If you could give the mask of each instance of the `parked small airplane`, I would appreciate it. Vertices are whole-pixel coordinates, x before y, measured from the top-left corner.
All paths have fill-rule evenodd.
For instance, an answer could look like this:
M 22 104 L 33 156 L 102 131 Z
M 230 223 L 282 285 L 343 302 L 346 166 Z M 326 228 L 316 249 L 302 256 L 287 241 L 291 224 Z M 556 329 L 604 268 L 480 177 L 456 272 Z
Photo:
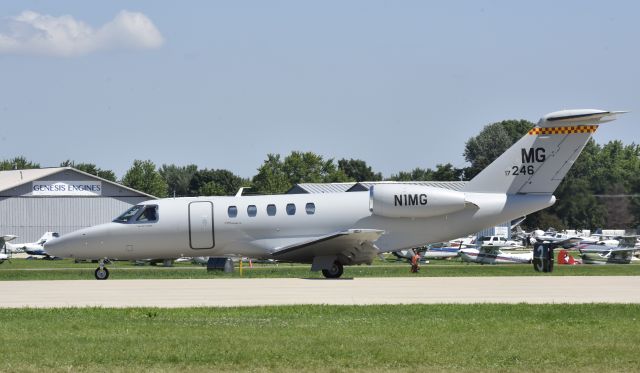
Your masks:
M 376 184 L 367 191 L 317 194 L 246 196 L 175 198 L 147 201 L 134 206 L 110 223 L 80 230 L 47 242 L 44 248 L 52 255 L 75 258 L 89 258 L 102 260 L 95 272 L 96 279 L 106 279 L 110 274 L 103 264 L 103 259 L 132 259 L 232 255 L 289 262 L 311 263 L 311 271 L 321 270 L 326 278 L 336 278 L 342 275 L 344 265 L 370 264 L 379 253 L 396 251 L 450 240 L 548 207 L 556 203 L 553 193 L 573 164 L 599 124 L 614 120 L 617 112 L 589 109 L 557 111 L 546 115 L 530 131 L 464 186 L 461 191 L 406 183 Z
M 620 242 L 617 238 L 621 236 L 620 234 L 614 235 L 607 234 L 603 234 L 604 229 L 598 229 L 595 233 L 584 239 L 579 244 L 592 244 L 612 246 L 618 246 Z
M 7 248 L 7 242 L 8 242 L 17 238 L 19 236 L 11 235 L 2 235 L 4 236 L 0 236 L 0 264 L 3 264 L 2 263 L 10 258 L 10 254 L 16 252 Z
M 541 235 L 539 234 L 534 234 L 534 238 L 539 242 L 544 242 L 555 243 L 560 245 L 566 249 L 574 246 L 583 239 L 581 237 L 574 235 L 569 235 L 564 233 L 560 233 L 555 231 L 548 231 Z
M 519 248 L 523 247 L 518 241 L 509 240 L 505 237 L 501 236 L 482 236 L 476 241 L 478 246 L 493 246 L 500 247 Z
M 0 236 L 0 264 L 9 259 L 12 252 L 7 249 L 7 242 L 13 240 L 19 236 L 11 235 L 2 235 L 4 236 Z
M 51 256 L 45 251 L 44 246 L 45 243 L 54 238 L 60 237 L 59 233 L 55 232 L 45 232 L 44 234 L 38 241 L 30 243 L 12 244 L 6 244 L 6 249 L 12 252 L 24 252 L 31 256 L 42 256 L 46 258 L 51 258 Z
M 460 237 L 449 241 L 449 245 L 452 247 L 460 248 L 469 247 L 475 247 L 475 243 L 476 237 L 475 235 L 471 235 L 464 237 Z
M 454 247 L 436 244 L 434 245 L 429 245 L 418 248 L 406 250 L 401 250 L 392 252 L 393 255 L 399 258 L 411 260 L 414 254 L 415 249 L 418 255 L 419 255 L 421 260 L 436 259 L 446 259 L 460 256 L 459 255 L 459 247 Z
M 617 237 L 618 245 L 592 244 L 587 243 L 578 245 L 577 247 L 580 253 L 584 264 L 628 264 L 635 260 L 634 255 L 638 248 L 635 246 L 636 242 L 636 236 L 627 236 L 623 237 Z
M 531 251 L 523 253 L 516 253 L 506 252 L 501 249 L 505 247 L 493 246 L 482 246 L 479 248 L 472 248 L 460 249 L 460 255 L 463 262 L 471 262 L 483 264 L 508 264 L 531 263 L 533 259 L 533 252 Z

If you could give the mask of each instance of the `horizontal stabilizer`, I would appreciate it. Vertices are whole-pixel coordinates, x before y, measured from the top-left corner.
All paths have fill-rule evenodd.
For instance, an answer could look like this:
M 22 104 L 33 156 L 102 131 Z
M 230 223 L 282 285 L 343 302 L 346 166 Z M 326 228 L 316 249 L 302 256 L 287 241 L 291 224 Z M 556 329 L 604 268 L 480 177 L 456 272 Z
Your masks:
M 546 128 L 549 127 L 555 127 L 563 124 L 575 126 L 586 125 L 595 125 L 615 120 L 617 114 L 623 114 L 628 112 L 626 111 L 607 111 L 595 109 L 576 109 L 572 110 L 566 110 L 550 113 L 542 117 L 538 123 L 538 127 Z

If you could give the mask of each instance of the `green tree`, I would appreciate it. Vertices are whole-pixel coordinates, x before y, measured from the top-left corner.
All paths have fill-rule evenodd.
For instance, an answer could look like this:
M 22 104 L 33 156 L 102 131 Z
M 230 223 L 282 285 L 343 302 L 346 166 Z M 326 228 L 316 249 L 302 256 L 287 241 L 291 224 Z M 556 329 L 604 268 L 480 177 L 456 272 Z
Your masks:
M 19 156 L 11 159 L 6 159 L 0 162 L 0 170 L 12 170 L 31 169 L 35 169 L 40 168 L 40 164 L 29 161 L 23 156 Z
M 588 180 L 583 178 L 579 178 L 563 184 L 556 190 L 557 201 L 555 205 L 548 209 L 548 213 L 554 214 L 562 220 L 565 226 L 573 228 L 585 228 L 594 229 L 600 227 L 604 227 L 606 222 L 606 210 L 594 195 Z
M 280 158 L 280 154 L 268 154 L 267 158 L 258 170 L 258 173 L 253 178 L 253 187 L 255 192 L 266 194 L 278 194 L 286 192 L 291 186 L 285 173 L 283 167 L 283 163 Z
M 414 168 L 413 170 L 408 172 L 402 171 L 397 174 L 392 174 L 387 180 L 394 181 L 430 181 L 434 180 L 434 172 L 429 168 L 425 169 L 419 168 Z
M 630 210 L 633 216 L 634 216 L 634 220 L 632 224 L 633 227 L 636 227 L 638 235 L 640 232 L 640 177 L 635 177 L 635 186 L 631 188 L 630 193 L 631 194 L 630 201 Z
M 116 176 L 114 172 L 110 170 L 105 170 L 98 168 L 95 164 L 91 163 L 75 163 L 75 161 L 69 160 L 65 160 L 67 161 L 61 162 L 60 167 L 72 167 L 79 170 L 102 178 L 111 181 L 116 182 Z
M 640 172 L 640 146 L 635 144 L 625 145 L 617 139 L 602 146 L 597 158 L 598 167 L 594 177 L 595 193 L 602 196 L 600 200 L 608 212 L 607 226 L 614 228 L 637 228 L 640 224 Z
M 282 169 L 286 176 L 290 186 L 297 183 L 318 183 L 341 182 L 349 181 L 345 173 L 337 167 L 332 159 L 324 161 L 323 157 L 312 152 L 304 152 L 294 151 L 285 158 L 282 165 Z
M 320 183 L 343 182 L 350 181 L 345 173 L 335 165 L 333 159 L 324 160 L 323 157 L 312 152 L 304 152 L 294 151 L 282 160 L 279 154 L 269 154 L 263 164 L 258 170 L 258 174 L 253 177 L 253 186 L 255 190 L 260 193 L 283 193 L 290 189 L 295 183 Z
M 562 220 L 554 213 L 550 213 L 546 209 L 537 212 L 528 216 L 522 226 L 529 230 L 540 229 L 545 230 L 552 227 L 558 230 L 563 230 L 568 228 Z
M 451 163 L 444 164 L 446 165 L 438 164 L 436 165 L 436 169 L 433 173 L 433 179 L 437 181 L 458 181 L 462 178 L 464 170 L 453 167 Z
M 608 187 L 606 191 L 606 196 L 601 197 L 601 202 L 606 212 L 606 227 L 617 229 L 621 229 L 634 228 L 634 217 L 631 210 L 631 203 L 624 186 L 622 183 L 617 183 Z
M 185 166 L 178 166 L 173 164 L 169 165 L 163 164 L 159 171 L 160 174 L 167 184 L 168 186 L 168 192 L 170 196 L 192 196 L 196 194 L 190 194 L 190 184 L 194 175 L 197 171 L 197 166 L 192 164 Z
M 191 179 L 189 190 L 190 195 L 235 195 L 241 186 L 249 186 L 249 181 L 242 178 L 234 174 L 230 171 L 222 169 L 214 170 L 205 169 L 196 171 Z
M 476 136 L 469 139 L 465 145 L 464 158 L 472 165 L 465 170 L 465 178 L 471 179 L 503 153 L 535 125 L 527 120 L 506 120 L 488 125 Z
M 198 189 L 198 193 L 195 195 L 210 196 L 220 196 L 229 195 L 222 186 L 213 181 L 209 181 L 203 185 Z
M 122 184 L 131 188 L 159 197 L 167 197 L 167 184 L 160 174 L 156 169 L 155 164 L 150 160 L 143 161 L 141 160 L 134 160 L 133 165 L 125 174 L 122 180 Z
M 372 169 L 365 161 L 358 159 L 340 159 L 338 162 L 338 169 L 342 171 L 346 175 L 348 179 L 359 182 L 368 181 L 380 181 L 383 179 L 381 173 L 375 173 Z

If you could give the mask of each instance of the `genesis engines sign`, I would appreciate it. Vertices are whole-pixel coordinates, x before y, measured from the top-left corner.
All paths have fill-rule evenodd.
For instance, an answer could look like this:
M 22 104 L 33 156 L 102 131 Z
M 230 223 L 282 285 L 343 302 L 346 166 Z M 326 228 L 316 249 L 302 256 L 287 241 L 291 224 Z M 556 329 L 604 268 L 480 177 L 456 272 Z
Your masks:
M 34 181 L 32 184 L 32 195 L 39 196 L 102 196 L 102 185 L 101 181 Z

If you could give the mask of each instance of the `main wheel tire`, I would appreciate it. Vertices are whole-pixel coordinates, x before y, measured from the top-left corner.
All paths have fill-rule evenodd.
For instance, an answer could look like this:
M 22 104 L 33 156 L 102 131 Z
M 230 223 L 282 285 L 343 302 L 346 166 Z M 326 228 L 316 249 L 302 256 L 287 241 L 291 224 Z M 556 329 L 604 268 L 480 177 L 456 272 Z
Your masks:
M 343 267 L 342 263 L 335 261 L 330 269 L 323 269 L 322 272 L 325 278 L 340 278 L 343 273 L 344 268 Z
M 107 268 L 97 268 L 94 273 L 97 280 L 104 280 L 108 279 L 109 275 L 109 272 Z

